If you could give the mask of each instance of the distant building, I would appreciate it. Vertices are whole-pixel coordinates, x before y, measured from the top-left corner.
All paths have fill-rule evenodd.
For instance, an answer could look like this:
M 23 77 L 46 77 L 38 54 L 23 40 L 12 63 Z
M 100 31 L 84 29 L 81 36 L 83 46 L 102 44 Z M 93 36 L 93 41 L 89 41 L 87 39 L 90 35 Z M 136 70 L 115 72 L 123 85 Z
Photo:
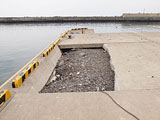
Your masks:
M 146 18 L 151 17 L 153 17 L 151 18 L 156 17 L 160 17 L 160 13 L 125 13 L 121 16 L 124 17 L 148 17 Z

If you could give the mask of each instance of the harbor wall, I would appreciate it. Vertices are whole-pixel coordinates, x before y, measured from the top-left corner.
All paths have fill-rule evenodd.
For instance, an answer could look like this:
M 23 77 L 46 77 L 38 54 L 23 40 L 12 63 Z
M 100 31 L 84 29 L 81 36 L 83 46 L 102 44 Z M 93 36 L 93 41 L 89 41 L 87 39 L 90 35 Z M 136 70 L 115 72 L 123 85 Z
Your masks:
M 62 17 L 58 16 L 54 17 L 0 17 L 0 23 L 15 23 L 32 22 L 160 22 L 160 16 L 156 17 L 158 16 L 137 16 L 139 17 L 132 15 L 124 15 L 120 16 L 110 17 L 100 16 L 84 17 Z

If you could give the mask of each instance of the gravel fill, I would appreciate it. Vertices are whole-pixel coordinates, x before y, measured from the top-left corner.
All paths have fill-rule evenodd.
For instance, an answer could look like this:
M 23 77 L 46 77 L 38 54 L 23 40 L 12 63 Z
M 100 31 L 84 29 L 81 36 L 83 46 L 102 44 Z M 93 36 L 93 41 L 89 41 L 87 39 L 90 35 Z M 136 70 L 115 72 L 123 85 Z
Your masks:
M 48 93 L 67 92 L 82 92 L 101 91 L 113 91 L 114 89 L 114 72 L 111 68 L 110 63 L 110 57 L 107 51 L 105 51 L 102 49 L 73 49 L 63 52 L 62 56 L 57 65 L 55 69 L 55 76 L 51 83 L 45 86 L 44 87 L 41 91 L 41 93 Z

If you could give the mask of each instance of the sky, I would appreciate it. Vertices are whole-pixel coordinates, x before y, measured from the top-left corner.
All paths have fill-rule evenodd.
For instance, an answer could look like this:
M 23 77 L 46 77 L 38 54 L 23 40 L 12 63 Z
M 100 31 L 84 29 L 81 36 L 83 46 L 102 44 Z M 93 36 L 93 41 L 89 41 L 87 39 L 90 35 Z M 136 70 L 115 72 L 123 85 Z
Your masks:
M 123 14 L 124 13 L 144 13 L 142 12 L 149 13 L 160 13 L 160 0 L 1 0 L 0 3 L 0 17 L 4 17 L 33 16 L 119 16 Z

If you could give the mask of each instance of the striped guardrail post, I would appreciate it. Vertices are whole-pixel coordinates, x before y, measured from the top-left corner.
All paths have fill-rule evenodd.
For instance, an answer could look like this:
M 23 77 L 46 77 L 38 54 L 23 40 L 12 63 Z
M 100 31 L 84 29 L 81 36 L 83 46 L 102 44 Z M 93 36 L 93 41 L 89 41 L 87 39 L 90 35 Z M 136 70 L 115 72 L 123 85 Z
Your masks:
M 8 90 L 2 90 L 4 91 L 0 91 L 0 108 L 11 96 L 11 92 Z
M 23 83 L 29 76 L 34 70 L 36 68 L 39 66 L 39 62 L 37 61 L 32 62 L 26 69 L 25 69 L 18 75 L 13 79 L 12 83 L 12 87 L 15 88 L 19 88 Z
M 47 50 L 43 52 L 43 57 L 44 57 L 48 56 L 50 52 L 54 49 L 55 45 L 56 44 L 52 44 Z
M 70 30 L 73 30 L 71 31 L 82 30 L 88 30 L 88 28 L 75 28 Z
M 61 39 L 60 38 L 56 40 L 48 49 L 43 52 L 43 57 L 45 57 L 49 55 L 49 54 L 60 41 Z M 66 32 L 65 32 L 66 35 L 68 33 Z M 69 31 L 68 30 L 68 32 L 69 32 Z M 63 34 L 64 34 L 64 33 L 63 33 Z

